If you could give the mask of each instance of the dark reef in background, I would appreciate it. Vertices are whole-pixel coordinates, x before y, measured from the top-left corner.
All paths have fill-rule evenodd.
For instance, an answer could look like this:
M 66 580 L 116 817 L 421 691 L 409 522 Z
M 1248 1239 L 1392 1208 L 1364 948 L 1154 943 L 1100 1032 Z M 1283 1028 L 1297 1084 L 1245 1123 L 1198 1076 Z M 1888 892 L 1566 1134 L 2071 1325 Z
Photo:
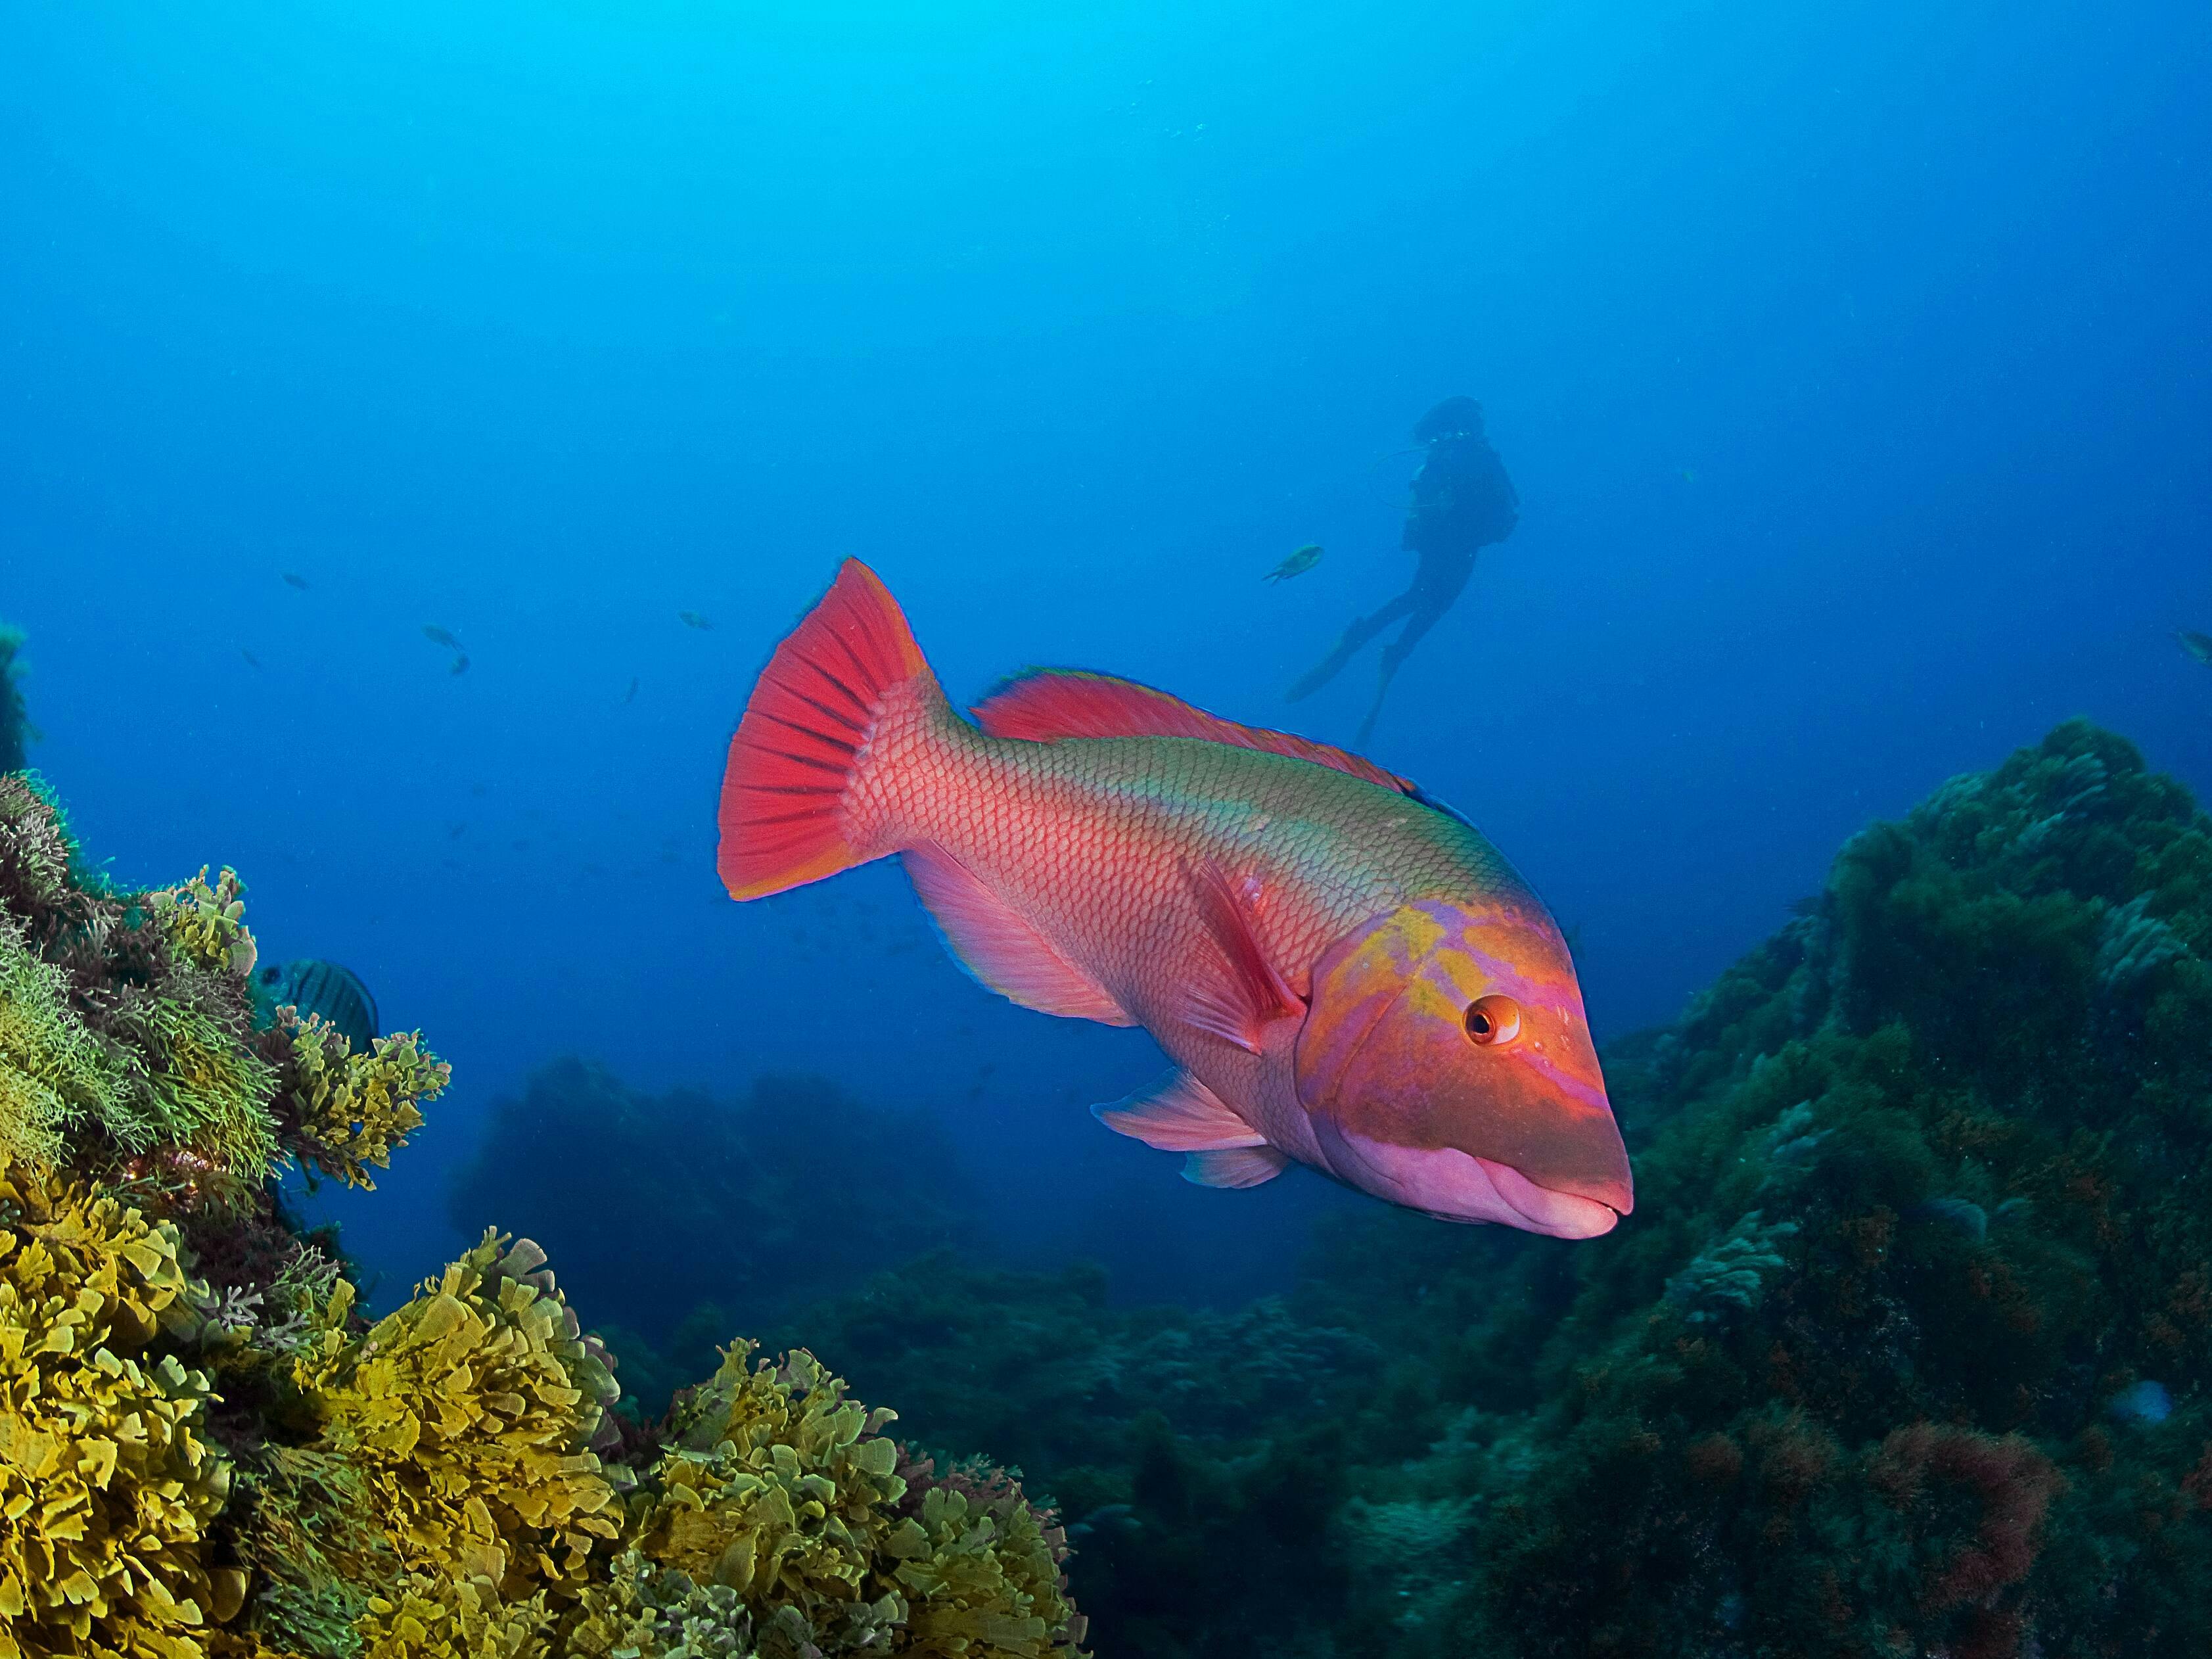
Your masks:
M 1639 1208 L 1613 1237 L 1571 1245 L 1370 1210 L 1328 1225 L 1294 1295 L 1230 1316 L 1109 1308 L 1097 1273 L 1016 1274 L 929 1260 L 792 1320 L 862 1390 L 901 1401 L 903 1428 L 927 1444 L 990 1445 L 1057 1498 L 1073 1523 L 1074 1581 L 1103 1656 L 1860 1656 L 2203 1655 L 2212 1642 L 2212 1229 L 2203 1179 L 2212 1123 L 2212 823 L 2121 739 L 2075 722 L 1989 774 L 1953 780 L 1904 819 L 1858 835 L 1837 859 L 1820 902 L 1726 972 L 1671 1030 L 1620 1044 L 1607 1063 L 1637 1155 Z
M 623 1382 L 648 1414 L 664 1407 L 670 1387 L 712 1370 L 732 1331 L 758 1329 L 801 1301 L 843 1290 L 872 1273 L 980 1232 L 982 1218 L 949 1142 L 929 1115 L 872 1109 L 816 1078 L 763 1078 L 735 1103 L 684 1089 L 654 1097 L 629 1090 L 602 1066 L 568 1058 L 537 1070 L 521 1096 L 497 1101 L 483 1149 L 455 1177 L 448 1201 L 457 1227 L 487 1214 L 538 1241 L 563 1262 L 563 1285 L 583 1304 L 621 1308 L 623 1324 L 608 1335 L 626 1361 Z
M 27 766 L 27 744 L 32 733 L 18 680 L 21 671 L 17 663 L 25 636 L 18 630 L 0 623 L 0 773 L 17 771 Z

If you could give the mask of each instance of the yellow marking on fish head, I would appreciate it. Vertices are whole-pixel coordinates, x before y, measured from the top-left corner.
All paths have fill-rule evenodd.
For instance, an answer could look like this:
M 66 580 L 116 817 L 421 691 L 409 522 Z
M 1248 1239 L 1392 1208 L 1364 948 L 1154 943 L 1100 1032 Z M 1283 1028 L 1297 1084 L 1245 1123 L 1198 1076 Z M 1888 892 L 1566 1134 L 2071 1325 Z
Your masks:
M 1607 1100 L 1571 957 L 1553 921 L 1534 904 L 1430 902 L 1402 907 L 1346 937 L 1320 959 L 1295 1058 L 1297 1092 L 1334 1174 L 1366 1191 L 1457 1218 L 1492 1220 L 1576 1237 L 1603 1231 L 1633 1205 L 1628 1160 Z

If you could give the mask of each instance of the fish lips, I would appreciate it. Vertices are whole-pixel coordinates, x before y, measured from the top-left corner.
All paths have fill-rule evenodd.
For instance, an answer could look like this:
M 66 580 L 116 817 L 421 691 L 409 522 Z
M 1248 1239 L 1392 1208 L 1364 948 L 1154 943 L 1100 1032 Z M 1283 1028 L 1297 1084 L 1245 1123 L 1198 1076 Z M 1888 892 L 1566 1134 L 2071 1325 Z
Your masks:
M 1563 1237 L 1595 1237 L 1633 1208 L 1632 1172 L 1587 1032 L 1571 963 L 1548 925 L 1435 902 L 1406 907 L 1346 937 L 1316 964 L 1312 1011 L 1300 1035 L 1296 1059 L 1298 1095 L 1333 1174 L 1365 1191 L 1452 1219 L 1491 1221 Z M 1468 1040 L 1461 1020 L 1474 999 L 1503 993 L 1521 1005 L 1523 1029 L 1507 1043 L 1481 1047 Z
M 1576 1194 L 1538 1185 L 1510 1165 L 1447 1147 L 1407 1147 L 1361 1135 L 1326 1116 L 1313 1119 L 1316 1139 L 1332 1174 L 1358 1189 L 1443 1220 L 1471 1224 L 1492 1223 L 1547 1236 L 1573 1240 L 1597 1237 L 1611 1231 L 1633 1202 L 1626 1183 L 1594 1183 L 1590 1194 Z

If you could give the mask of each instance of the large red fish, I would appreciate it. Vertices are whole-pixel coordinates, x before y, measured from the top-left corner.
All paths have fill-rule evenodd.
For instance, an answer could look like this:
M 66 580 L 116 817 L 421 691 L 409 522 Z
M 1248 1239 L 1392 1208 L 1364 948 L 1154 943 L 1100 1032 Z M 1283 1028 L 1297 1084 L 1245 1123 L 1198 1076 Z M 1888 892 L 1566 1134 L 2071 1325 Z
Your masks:
M 848 561 L 830 592 L 774 653 L 732 742 L 720 809 L 720 873 L 733 898 L 755 899 L 896 853 L 957 957 L 984 983 L 1025 1007 L 1147 1030 L 1182 1069 L 1157 1093 L 1096 1110 L 1111 1128 L 1188 1157 L 1185 1174 L 1204 1185 L 1251 1187 L 1298 1159 L 1372 1194 L 1451 1220 L 1493 1222 L 1570 1238 L 1604 1234 L 1632 1206 L 1630 1167 L 1604 1090 L 1569 951 L 1543 905 L 1480 833 L 1395 775 L 1345 751 L 1212 717 L 1163 693 L 1103 675 L 1045 671 L 1013 681 L 963 718 L 951 708 L 890 594 L 865 565 Z

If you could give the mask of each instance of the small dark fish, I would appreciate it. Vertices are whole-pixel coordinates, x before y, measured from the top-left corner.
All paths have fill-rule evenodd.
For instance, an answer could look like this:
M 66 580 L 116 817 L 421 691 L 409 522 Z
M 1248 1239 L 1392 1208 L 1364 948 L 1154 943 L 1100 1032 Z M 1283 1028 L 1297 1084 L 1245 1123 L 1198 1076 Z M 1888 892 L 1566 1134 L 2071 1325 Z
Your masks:
M 458 676 L 467 672 L 470 666 L 470 659 L 465 654 L 457 654 L 449 671 L 452 675 Z
M 2175 638 L 2187 654 L 2199 663 L 2212 666 L 2212 635 L 2196 630 L 2182 629 L 2176 632 Z
M 458 653 L 465 649 L 451 631 L 437 624 L 424 624 L 422 629 L 424 637 L 432 642 Z
M 689 627 L 702 631 L 711 629 L 714 625 L 711 620 L 693 611 L 684 610 L 678 612 L 680 619 Z
M 633 677 L 617 706 L 628 706 L 635 700 L 639 689 L 640 682 L 637 678 Z
M 273 1006 L 294 1006 L 302 1016 L 319 1015 L 345 1036 L 354 1053 L 368 1053 L 377 1033 L 378 1014 L 374 996 L 357 975 L 338 964 L 313 957 L 261 968 L 257 977 L 261 992 Z
M 1317 544 L 1308 544 L 1298 548 L 1263 579 L 1266 582 L 1277 583 L 1294 578 L 1311 569 L 1319 562 L 1323 555 L 1323 547 Z
M 448 836 L 450 840 L 458 840 L 464 836 L 467 829 L 466 821 L 456 821 L 448 824 Z
M 241 647 L 240 654 L 248 665 L 258 671 L 263 666 L 251 651 Z
M 307 580 L 295 573 L 287 571 L 282 574 L 282 580 L 289 586 L 299 591 L 307 591 L 310 586 Z

